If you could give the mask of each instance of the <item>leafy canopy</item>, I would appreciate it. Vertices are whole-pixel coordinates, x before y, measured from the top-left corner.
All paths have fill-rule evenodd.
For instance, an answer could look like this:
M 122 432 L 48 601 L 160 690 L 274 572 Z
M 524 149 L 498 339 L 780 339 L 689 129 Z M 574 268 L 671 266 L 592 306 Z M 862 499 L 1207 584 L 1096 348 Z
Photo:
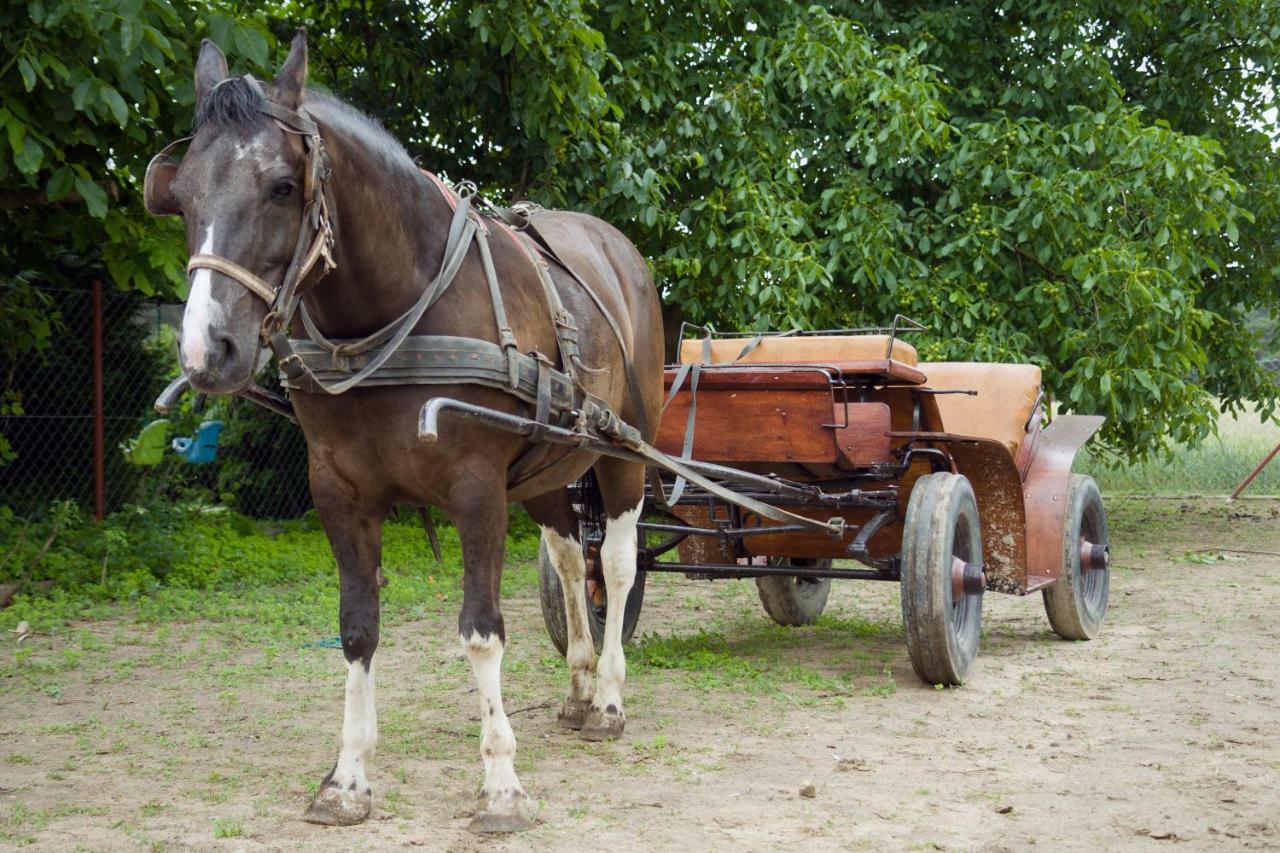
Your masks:
M 646 253 L 673 316 L 729 328 L 873 326 L 901 311 L 931 326 L 920 343 L 927 357 L 1034 360 L 1065 409 L 1107 414 L 1109 446 L 1135 456 L 1207 434 L 1218 397 L 1232 408 L 1252 399 L 1273 413 L 1280 390 L 1254 360 L 1255 340 L 1242 330 L 1247 312 L 1274 318 L 1279 307 L 1280 168 L 1274 150 L 1280 4 L 1273 2 L 954 2 L 798 4 L 723 0 L 636 4 L 619 0 L 491 0 L 485 3 L 303 2 L 264 12 L 210 2 L 179 8 L 159 0 L 97 1 L 13 7 L 1 14 L 6 142 L 0 136 L 0 187 L 7 198 L 26 188 L 83 204 L 3 209 L 5 228 L 22 226 L 30 251 L 4 248 L 5 276 L 46 269 L 52 242 L 100 253 L 118 284 L 145 289 L 179 277 L 181 240 L 139 210 L 137 177 L 159 142 L 182 126 L 190 112 L 190 65 L 199 35 L 212 34 L 242 70 L 260 70 L 277 42 L 301 23 L 311 28 L 311 77 L 381 119 L 429 169 L 475 180 L 490 193 L 591 210 L 621 227 Z

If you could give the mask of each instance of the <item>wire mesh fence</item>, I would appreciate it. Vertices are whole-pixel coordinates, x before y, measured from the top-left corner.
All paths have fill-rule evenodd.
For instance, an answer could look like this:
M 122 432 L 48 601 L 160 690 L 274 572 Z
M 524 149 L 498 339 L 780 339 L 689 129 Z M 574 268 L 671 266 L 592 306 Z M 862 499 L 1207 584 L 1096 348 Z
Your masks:
M 93 509 L 99 487 L 104 510 L 110 513 L 129 503 L 153 500 L 185 500 L 224 504 L 244 514 L 264 518 L 298 517 L 310 507 L 304 437 L 294 424 L 237 399 L 204 399 L 188 394 L 177 411 L 162 419 L 152 409 L 153 401 L 177 372 L 176 341 L 183 308 L 102 287 L 99 304 L 100 348 L 95 347 L 95 302 L 92 289 L 39 288 L 50 323 L 49 344 L 19 364 L 0 364 L 0 380 L 6 405 L 0 409 L 0 433 L 9 443 L 8 462 L 0 465 L 0 503 L 26 515 L 43 513 L 54 502 L 70 500 Z M 100 367 L 101 400 L 99 406 L 95 392 L 95 366 Z M 94 460 L 100 445 L 101 463 Z
M 158 419 L 151 404 L 177 371 L 176 342 L 183 306 L 146 299 L 103 286 L 97 310 L 92 289 L 37 288 L 50 328 L 49 345 L 13 365 L 0 360 L 0 479 L 0 503 L 24 515 L 42 514 L 55 502 L 73 500 L 86 509 L 94 508 L 99 487 L 103 510 L 112 513 L 128 503 L 156 500 L 182 500 L 221 504 L 258 518 L 291 518 L 305 513 L 311 505 L 306 476 L 306 445 L 300 430 L 287 420 L 238 399 L 204 399 L 188 394 L 178 411 Z M 275 367 L 271 363 L 258 380 L 274 385 Z M 101 369 L 101 403 L 95 397 L 95 364 Z M 1263 366 L 1280 374 L 1280 360 L 1268 359 Z M 101 347 L 95 348 L 95 312 L 100 325 Z M 94 459 L 100 446 L 101 465 Z

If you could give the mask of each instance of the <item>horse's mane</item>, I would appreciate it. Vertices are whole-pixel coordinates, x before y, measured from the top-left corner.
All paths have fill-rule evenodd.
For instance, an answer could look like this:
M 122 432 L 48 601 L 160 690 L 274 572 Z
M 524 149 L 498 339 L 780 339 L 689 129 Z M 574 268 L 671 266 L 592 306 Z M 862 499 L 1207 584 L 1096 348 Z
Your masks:
M 321 125 L 358 140 L 365 150 L 377 155 L 388 165 L 402 168 L 416 174 L 418 169 L 401 144 L 373 118 L 332 95 L 316 91 L 305 90 L 302 104 Z M 196 132 L 207 125 L 221 129 L 253 126 L 267 120 L 260 108 L 264 100 L 260 92 L 239 76 L 225 80 L 209 91 L 196 107 L 194 125 Z
M 235 77 L 224 80 L 212 88 L 196 106 L 193 129 L 197 131 L 207 126 L 213 126 L 222 129 L 254 125 L 263 121 L 264 117 L 259 109 L 264 100 L 261 94 L 242 78 Z

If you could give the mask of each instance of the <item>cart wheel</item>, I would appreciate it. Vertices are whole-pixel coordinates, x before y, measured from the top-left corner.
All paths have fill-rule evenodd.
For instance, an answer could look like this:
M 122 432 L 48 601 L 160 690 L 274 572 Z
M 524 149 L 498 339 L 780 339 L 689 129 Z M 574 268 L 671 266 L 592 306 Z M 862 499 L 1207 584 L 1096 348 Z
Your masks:
M 936 473 L 919 478 L 911 493 L 904 524 L 901 576 L 901 598 L 908 649 L 914 670 L 926 683 L 952 685 L 961 684 L 977 653 L 981 625 L 982 595 L 985 582 L 981 572 L 982 549 L 977 506 L 971 486 L 964 476 L 948 473 Z
M 767 576 L 755 578 L 759 596 L 767 614 L 779 625 L 792 626 L 813 624 L 824 610 L 831 586 L 831 578 L 818 579 L 789 576 Z M 831 559 L 770 558 L 769 564 L 777 566 L 800 566 L 829 568 L 832 564 Z
M 1065 640 L 1093 640 L 1100 632 L 1109 601 L 1109 537 L 1106 514 L 1101 494 L 1096 482 L 1089 476 L 1072 474 L 1066 504 L 1061 577 L 1042 593 L 1047 614 L 1053 630 Z
M 545 541 L 540 543 L 538 561 L 541 608 L 550 639 L 561 655 L 566 654 L 568 639 L 564 601 L 561 583 L 549 556 Z M 599 586 L 601 603 L 593 603 L 590 582 L 592 571 L 588 561 L 587 619 L 596 653 L 601 653 L 608 602 L 603 582 Z M 637 570 L 635 580 L 628 596 L 623 618 L 622 641 L 624 645 L 631 641 L 643 603 L 646 575 L 645 571 Z

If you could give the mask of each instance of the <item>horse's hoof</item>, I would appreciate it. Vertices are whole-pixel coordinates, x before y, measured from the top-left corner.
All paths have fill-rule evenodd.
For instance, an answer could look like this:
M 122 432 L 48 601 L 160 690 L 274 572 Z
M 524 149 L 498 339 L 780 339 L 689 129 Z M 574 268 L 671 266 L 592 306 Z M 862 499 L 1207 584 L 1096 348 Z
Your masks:
M 607 709 L 603 711 L 593 706 L 589 710 L 583 722 L 580 732 L 580 738 L 589 741 L 602 741 L 615 740 L 621 737 L 625 726 L 625 715 L 619 711 Z
M 492 796 L 481 795 L 480 802 L 481 808 L 472 819 L 468 828 L 471 832 L 479 834 L 510 833 L 531 829 L 535 825 L 536 809 L 533 800 L 522 790 L 517 789 Z
M 587 716 L 591 708 L 590 702 L 586 700 L 578 700 L 566 698 L 562 704 L 556 718 L 556 723 L 559 728 L 567 730 L 577 731 L 582 729 Z
M 367 788 L 362 792 L 344 790 L 330 782 L 323 785 L 302 817 L 307 822 L 331 826 L 346 826 L 358 824 L 366 820 L 371 812 L 372 801 L 371 790 Z

